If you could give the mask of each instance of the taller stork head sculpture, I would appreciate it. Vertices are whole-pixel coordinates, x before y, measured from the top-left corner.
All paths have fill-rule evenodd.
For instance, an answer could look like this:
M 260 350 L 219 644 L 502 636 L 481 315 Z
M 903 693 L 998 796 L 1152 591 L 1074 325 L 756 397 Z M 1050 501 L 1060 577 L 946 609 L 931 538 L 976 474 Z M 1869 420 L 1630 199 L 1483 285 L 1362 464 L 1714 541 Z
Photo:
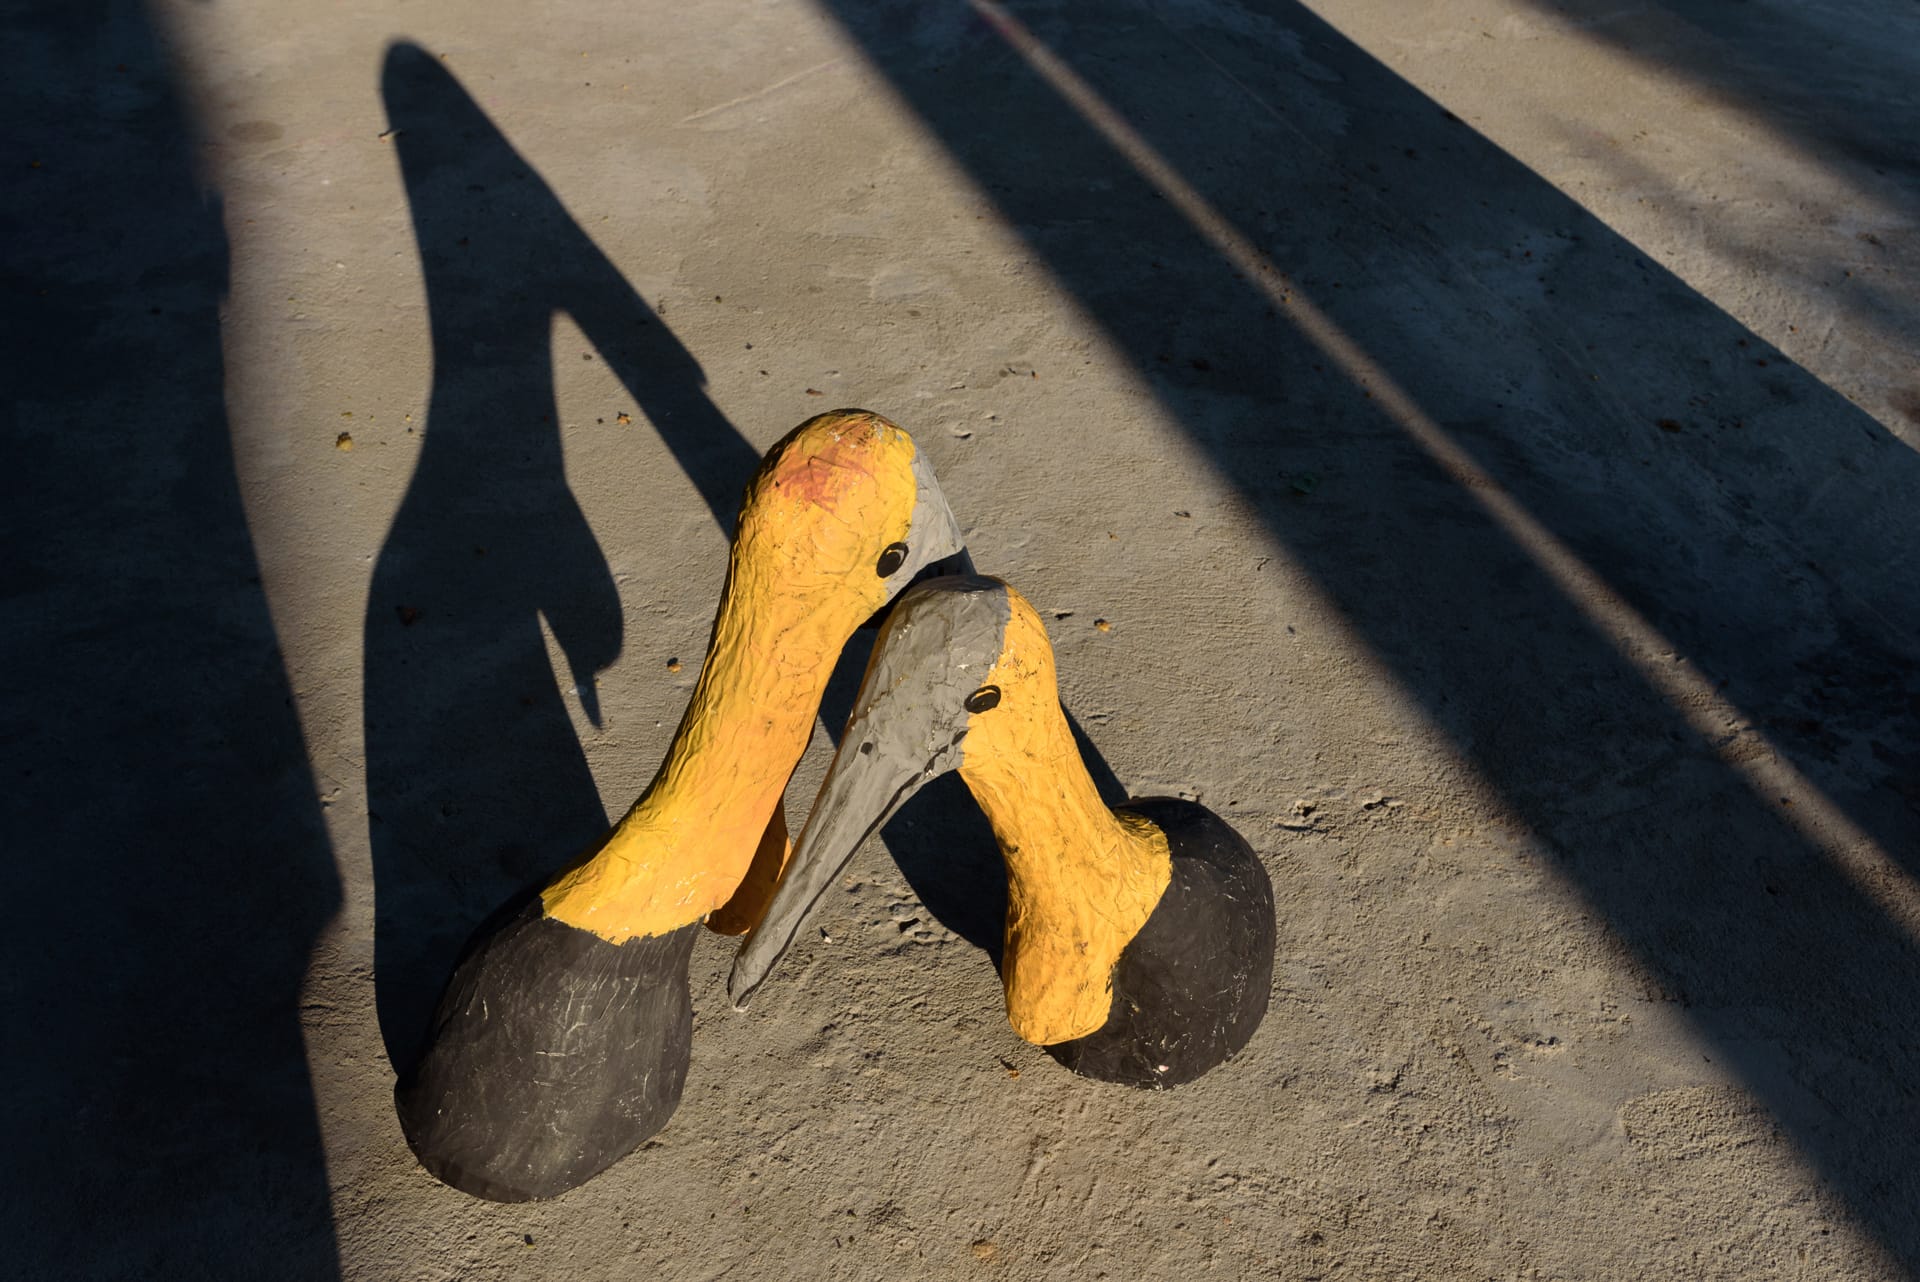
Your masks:
M 964 558 L 962 536 L 926 460 L 905 431 L 872 412 L 841 410 L 811 418 L 773 447 L 747 488 L 706 660 L 673 742 L 648 789 L 598 844 L 536 892 L 503 908 L 471 939 L 438 1005 L 426 1050 L 396 1085 L 397 1108 L 409 1142 L 424 1166 L 443 1181 L 478 1196 L 507 1202 L 556 1196 L 602 1171 L 661 1128 L 677 1105 L 688 1065 L 691 1023 L 686 966 L 698 923 L 737 933 L 757 922 L 788 851 L 781 795 L 806 745 L 834 662 L 853 631 L 924 571 L 945 559 Z

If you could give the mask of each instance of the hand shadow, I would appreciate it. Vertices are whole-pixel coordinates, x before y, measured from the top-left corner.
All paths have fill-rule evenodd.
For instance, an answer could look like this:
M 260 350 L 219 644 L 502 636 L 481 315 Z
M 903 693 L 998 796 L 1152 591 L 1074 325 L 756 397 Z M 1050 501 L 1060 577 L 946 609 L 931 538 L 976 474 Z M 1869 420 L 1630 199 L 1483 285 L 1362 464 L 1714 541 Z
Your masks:
M 419 462 L 376 562 L 366 615 L 364 708 L 370 832 L 376 887 L 375 986 L 382 1034 L 396 1068 L 410 1062 L 459 950 L 476 925 L 514 894 L 553 872 L 603 833 L 609 822 L 547 659 L 540 618 L 554 633 L 589 718 L 599 720 L 592 679 L 621 652 L 621 604 L 608 564 L 566 482 L 551 363 L 552 317 L 568 313 L 620 378 L 727 532 L 760 455 L 705 397 L 701 369 L 438 59 L 405 42 L 389 48 L 381 84 L 415 226 L 428 297 L 434 372 Z

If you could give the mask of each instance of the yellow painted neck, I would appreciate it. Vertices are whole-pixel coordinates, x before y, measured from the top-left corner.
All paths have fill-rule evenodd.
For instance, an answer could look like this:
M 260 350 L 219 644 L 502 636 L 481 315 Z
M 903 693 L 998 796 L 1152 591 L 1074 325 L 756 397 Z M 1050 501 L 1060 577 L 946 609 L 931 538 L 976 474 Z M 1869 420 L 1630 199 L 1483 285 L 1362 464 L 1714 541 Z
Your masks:
M 1100 799 L 1057 700 L 1051 650 L 1036 614 L 1015 594 L 1006 648 L 987 681 L 1004 692 L 999 707 L 970 716 L 960 773 L 991 823 L 1007 867 L 1009 886 L 1003 980 L 1010 1023 L 1023 1040 L 1045 1046 L 1088 1035 L 1106 1024 L 1112 1004 L 1111 971 L 1121 952 L 1144 925 L 1171 880 L 1170 850 L 1164 834 L 1143 816 L 1110 810 Z
M 810 736 L 814 718 L 839 649 L 859 620 L 841 621 L 830 608 L 773 618 L 737 590 L 732 572 L 707 659 L 670 751 L 650 786 L 589 858 L 551 885 L 543 895 L 547 914 L 618 943 L 638 936 L 662 934 L 702 918 L 728 901 L 743 879 Z
M 860 622 L 887 600 L 886 583 L 873 569 L 878 550 L 907 533 L 914 501 L 911 440 L 876 415 L 830 415 L 810 420 L 771 452 L 748 492 L 706 661 L 670 750 L 649 788 L 595 850 L 549 885 L 541 894 L 547 915 L 616 942 L 671 932 L 727 905 L 730 929 L 752 924 L 772 887 L 770 876 L 755 903 L 731 903 L 765 839 L 775 869 L 785 853 L 784 826 L 769 829 L 792 771 L 805 749 L 822 695 L 841 648 Z M 876 472 L 892 478 L 894 485 L 875 483 Z

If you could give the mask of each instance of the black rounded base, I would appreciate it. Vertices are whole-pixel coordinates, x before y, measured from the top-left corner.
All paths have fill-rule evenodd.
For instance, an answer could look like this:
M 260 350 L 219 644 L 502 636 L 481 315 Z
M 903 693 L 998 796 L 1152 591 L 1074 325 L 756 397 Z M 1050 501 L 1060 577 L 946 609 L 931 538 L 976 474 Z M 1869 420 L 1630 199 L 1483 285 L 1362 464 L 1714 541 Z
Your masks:
M 1253 850 L 1236 831 L 1204 807 L 1179 799 L 1151 798 L 1127 802 L 1119 808 L 1142 814 L 1165 832 L 1172 853 L 1172 880 L 1143 928 L 1122 953 L 1113 971 L 1113 1009 L 1107 1024 L 1091 1035 L 1045 1048 L 1051 1056 L 1077 1074 L 1141 1088 L 1170 1088 L 1196 1079 L 1244 1047 L 1259 1026 L 1268 1006 L 1274 962 L 1276 926 L 1271 882 Z
M 443 1182 L 474 1196 L 503 1203 L 551 1198 L 578 1186 L 624 1157 L 664 1126 L 679 1103 L 689 1061 L 692 1015 L 686 971 L 698 925 L 618 945 L 545 916 L 539 896 L 475 935 L 440 1001 L 425 1053 L 396 1086 L 396 1106 L 407 1140 L 423 1166 Z

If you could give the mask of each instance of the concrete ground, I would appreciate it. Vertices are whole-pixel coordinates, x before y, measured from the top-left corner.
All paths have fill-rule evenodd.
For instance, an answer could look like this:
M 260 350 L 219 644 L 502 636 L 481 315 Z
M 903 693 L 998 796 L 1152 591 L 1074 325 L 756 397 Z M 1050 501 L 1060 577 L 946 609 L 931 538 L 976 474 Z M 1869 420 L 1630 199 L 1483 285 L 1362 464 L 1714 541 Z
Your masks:
M 7 962 L 5 1273 L 21 1278 L 950 1278 L 1887 1279 L 1920 1275 L 1920 283 L 1920 14 L 1892 0 L 1434 0 L 838 1 L 7 4 L 3 221 L 9 424 L 0 515 L 4 839 L 19 911 Z M 983 570 L 1007 577 L 1047 612 L 1069 707 L 1117 787 L 1200 797 L 1267 860 L 1280 906 L 1280 954 L 1269 1018 L 1245 1054 L 1190 1088 L 1150 1095 L 1071 1078 L 1005 1026 L 992 958 L 1002 890 L 990 836 L 955 780 L 925 791 L 862 854 L 748 1014 L 724 1003 L 728 940 L 697 947 L 695 1062 L 679 1115 L 642 1153 L 554 1203 L 497 1207 L 440 1187 L 411 1161 L 392 1113 L 388 1042 L 413 1035 L 460 939 L 515 884 L 573 855 L 648 782 L 698 671 L 738 490 L 761 450 L 804 417 L 843 404 L 889 414 L 930 452 Z M 802 814 L 830 744 L 820 734 L 789 799 Z M 852 697 L 858 642 L 827 701 L 830 726 Z

